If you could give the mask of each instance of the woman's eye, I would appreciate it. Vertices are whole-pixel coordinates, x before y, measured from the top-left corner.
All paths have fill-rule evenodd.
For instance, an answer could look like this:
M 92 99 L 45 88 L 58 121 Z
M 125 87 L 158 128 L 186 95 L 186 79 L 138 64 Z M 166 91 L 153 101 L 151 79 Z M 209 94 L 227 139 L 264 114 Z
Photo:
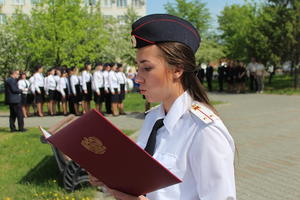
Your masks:
M 151 67 L 144 67 L 145 72 L 146 71 L 149 71 L 153 68 Z

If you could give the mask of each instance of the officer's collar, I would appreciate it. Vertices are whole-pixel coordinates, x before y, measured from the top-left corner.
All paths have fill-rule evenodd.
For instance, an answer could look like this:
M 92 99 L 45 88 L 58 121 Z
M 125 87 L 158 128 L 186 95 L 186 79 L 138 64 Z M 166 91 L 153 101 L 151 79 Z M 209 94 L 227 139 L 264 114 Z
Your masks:
M 181 117 L 189 108 L 191 104 L 192 100 L 191 96 L 189 95 L 187 91 L 186 91 L 176 99 L 172 105 L 167 115 L 165 115 L 163 107 L 163 106 L 161 103 L 159 110 L 159 118 L 164 118 L 164 122 L 163 120 L 164 125 L 168 131 L 169 134 L 172 134 L 174 126 L 175 126 L 177 122 Z

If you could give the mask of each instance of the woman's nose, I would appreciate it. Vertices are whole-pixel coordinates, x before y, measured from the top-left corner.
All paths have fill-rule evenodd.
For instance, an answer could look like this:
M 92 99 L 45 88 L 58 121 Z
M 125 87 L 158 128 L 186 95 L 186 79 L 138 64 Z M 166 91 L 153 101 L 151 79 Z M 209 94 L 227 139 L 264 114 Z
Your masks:
M 137 73 L 136 77 L 135 78 L 135 82 L 138 84 L 140 84 L 144 82 L 144 80 L 140 74 L 141 73 Z

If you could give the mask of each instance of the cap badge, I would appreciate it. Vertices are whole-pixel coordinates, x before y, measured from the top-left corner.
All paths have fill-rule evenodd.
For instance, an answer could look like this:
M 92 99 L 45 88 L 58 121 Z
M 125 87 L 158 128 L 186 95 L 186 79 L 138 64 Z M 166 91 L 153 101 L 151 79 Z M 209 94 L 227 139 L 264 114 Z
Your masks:
M 131 38 L 132 46 L 135 48 L 137 44 L 137 43 L 136 39 L 134 35 L 132 35 Z
M 96 154 L 100 155 L 105 153 L 106 152 L 106 148 L 103 144 L 98 138 L 94 137 L 84 137 L 82 141 L 81 140 L 81 145 L 87 149 L 88 150 Z

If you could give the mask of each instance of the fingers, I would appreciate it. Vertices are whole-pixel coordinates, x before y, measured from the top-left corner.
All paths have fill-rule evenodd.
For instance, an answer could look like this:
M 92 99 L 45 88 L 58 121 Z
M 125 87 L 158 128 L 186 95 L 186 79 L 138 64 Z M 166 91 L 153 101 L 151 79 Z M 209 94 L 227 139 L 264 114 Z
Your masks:
M 109 193 L 113 195 L 117 200 L 149 200 L 144 196 L 142 195 L 138 197 L 127 194 L 113 189 L 111 189 L 107 187 L 105 187 Z
M 89 173 L 88 172 L 89 176 L 89 181 L 91 185 L 96 186 L 105 186 L 101 181 Z

